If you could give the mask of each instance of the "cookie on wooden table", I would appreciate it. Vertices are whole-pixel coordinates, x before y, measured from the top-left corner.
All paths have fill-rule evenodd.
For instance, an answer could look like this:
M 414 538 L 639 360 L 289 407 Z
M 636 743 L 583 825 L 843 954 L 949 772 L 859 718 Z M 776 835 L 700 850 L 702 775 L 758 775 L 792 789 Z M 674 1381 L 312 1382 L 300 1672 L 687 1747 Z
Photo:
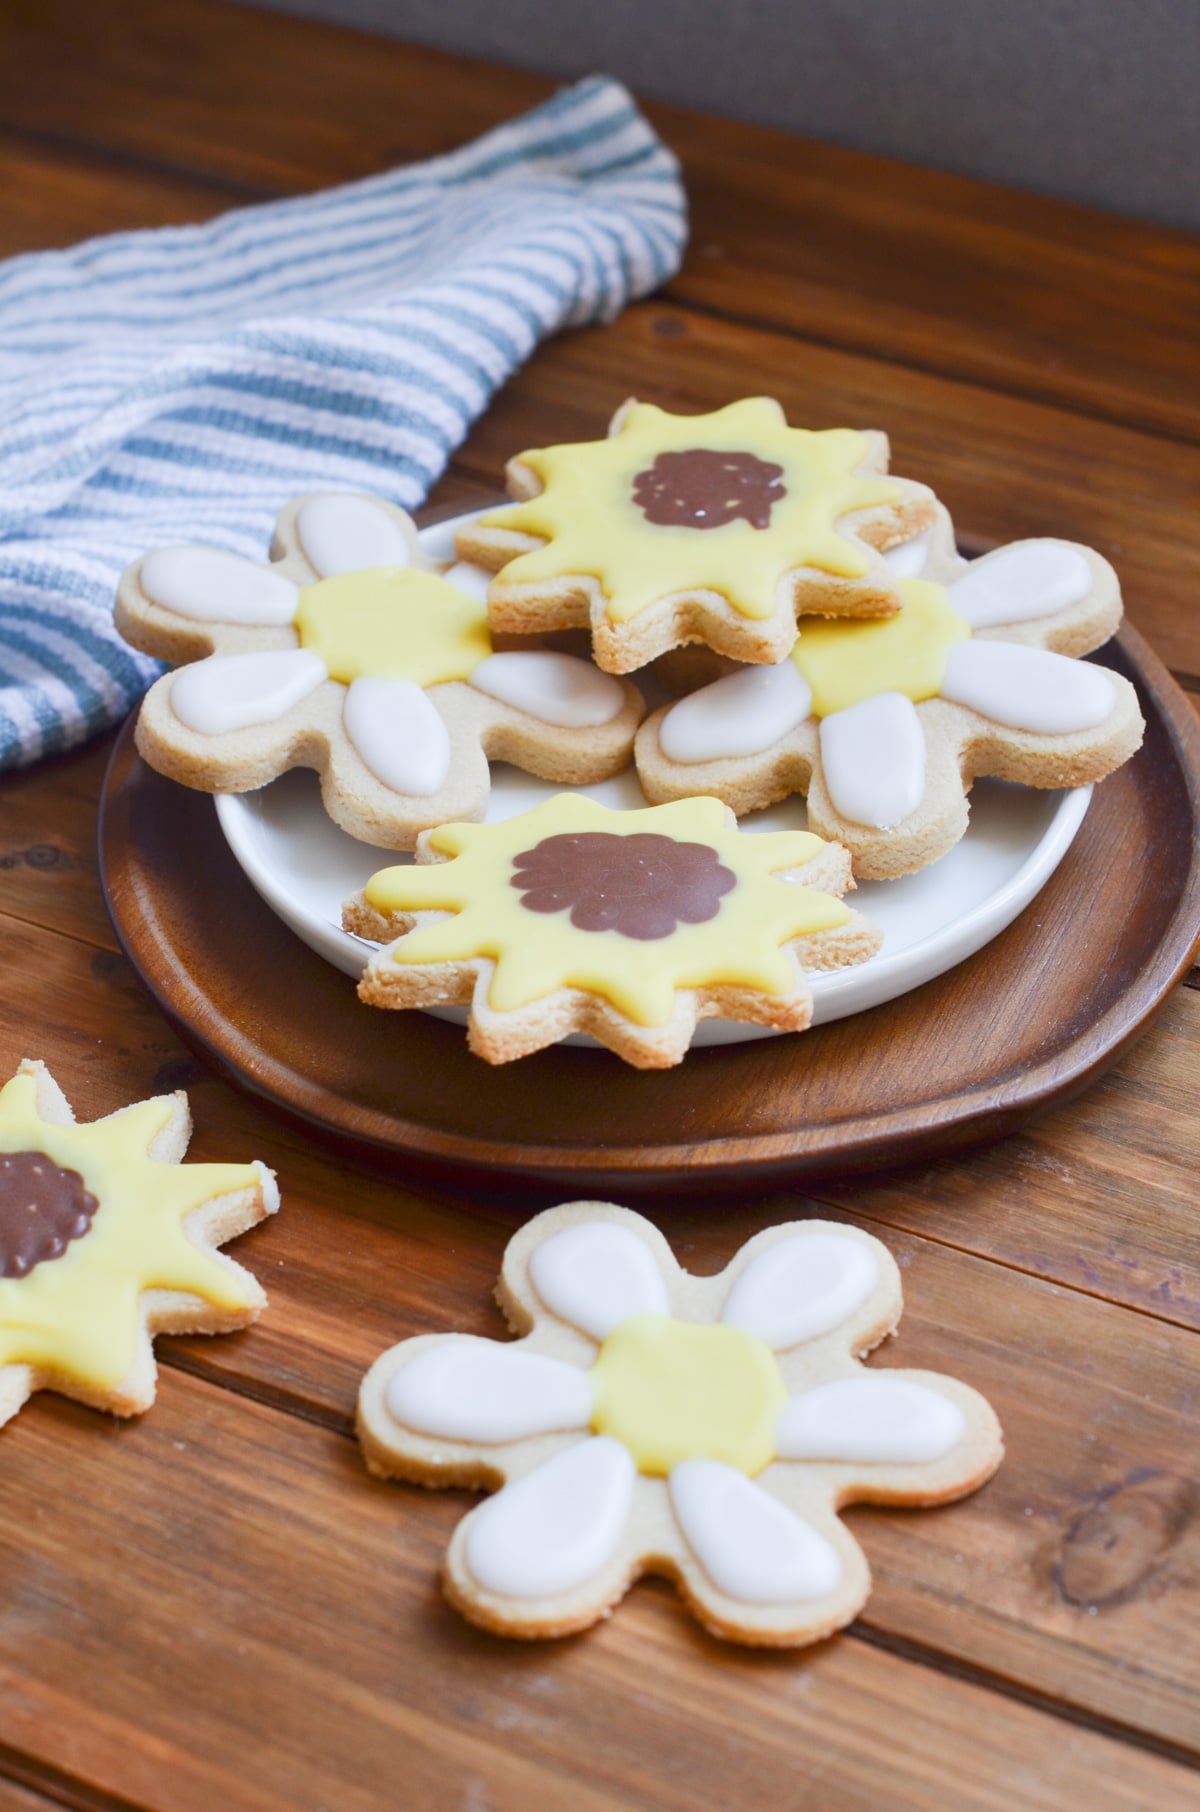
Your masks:
M 227 1333 L 254 1323 L 267 1299 L 255 1278 L 217 1248 L 276 1211 L 279 1199 L 273 1173 L 261 1164 L 182 1163 L 192 1126 L 183 1092 L 136 1103 L 92 1123 L 80 1124 L 44 1064 L 26 1060 L 0 1092 L 0 1425 L 11 1418 L 33 1391 L 48 1389 L 124 1417 L 143 1412 L 155 1399 L 156 1369 L 151 1340 L 157 1334 Z
M 698 641 L 741 661 L 776 662 L 788 654 L 798 613 L 869 618 L 890 615 L 900 606 L 895 581 L 882 552 L 934 525 L 934 498 L 926 486 L 887 475 L 888 441 L 883 433 L 838 429 L 814 431 L 789 427 L 777 401 L 754 397 L 702 416 L 680 416 L 631 400 L 618 411 L 604 440 L 526 451 L 507 467 L 510 493 L 522 501 L 485 514 L 457 533 L 459 557 L 499 572 L 487 594 L 492 628 L 521 634 L 589 626 L 596 663 L 613 674 L 634 671 L 676 645 Z
M 867 1560 L 836 1512 L 853 1501 L 930 1507 L 965 1495 L 991 1476 L 1004 1452 L 996 1416 L 976 1390 L 940 1373 L 864 1367 L 860 1358 L 895 1330 L 903 1308 L 899 1270 L 884 1244 L 853 1226 L 816 1220 L 779 1225 L 751 1239 L 717 1277 L 696 1277 L 680 1268 L 663 1236 L 645 1218 L 610 1203 L 574 1202 L 538 1214 L 509 1242 L 496 1295 L 517 1342 L 440 1333 L 405 1340 L 377 1359 L 359 1391 L 358 1432 L 369 1469 L 380 1476 L 497 1492 L 458 1524 L 443 1571 L 446 1595 L 473 1623 L 505 1635 L 527 1638 L 563 1636 L 603 1619 L 644 1572 L 672 1577 L 699 1621 L 719 1636 L 755 1646 L 796 1646 L 825 1637 L 857 1615 L 871 1590 Z
M 590 661 L 552 650 L 495 651 L 476 574 L 457 567 L 444 577 L 431 569 L 406 513 L 376 498 L 321 492 L 293 500 L 279 515 L 271 566 L 213 547 L 158 548 L 130 566 L 119 583 L 116 624 L 133 646 L 181 665 L 154 684 L 141 707 L 136 746 L 150 765 L 167 777 L 206 792 L 241 792 L 262 786 L 294 766 L 318 770 L 326 810 L 352 836 L 383 848 L 411 849 L 420 830 L 450 819 L 482 817 L 490 788 L 489 760 L 503 760 L 557 784 L 580 785 L 604 780 L 627 766 L 644 705 L 634 685 L 600 672 Z

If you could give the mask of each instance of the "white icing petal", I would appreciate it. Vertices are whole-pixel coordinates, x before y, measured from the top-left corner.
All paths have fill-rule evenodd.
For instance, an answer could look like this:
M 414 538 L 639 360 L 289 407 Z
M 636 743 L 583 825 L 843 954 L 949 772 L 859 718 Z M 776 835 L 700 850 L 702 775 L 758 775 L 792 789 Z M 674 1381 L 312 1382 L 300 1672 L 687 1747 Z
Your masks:
M 726 1596 L 751 1604 L 785 1604 L 824 1597 L 839 1585 L 842 1570 L 839 1554 L 824 1536 L 738 1470 L 708 1458 L 691 1458 L 676 1464 L 669 1477 L 669 1492 L 672 1508 L 686 1543 L 714 1586 Z
M 922 532 L 910 540 L 899 544 L 884 552 L 883 559 L 897 577 L 916 578 L 920 576 L 928 560 L 933 530 L 929 529 Z
M 721 758 L 753 755 L 766 750 L 810 715 L 812 702 L 811 689 L 790 657 L 777 665 L 749 666 L 726 676 L 684 698 L 672 707 L 660 724 L 659 739 L 664 755 L 678 763 L 693 764 Z
M 494 575 L 488 570 L 469 562 L 459 561 L 450 566 L 442 576 L 445 581 L 479 602 L 486 603 L 489 586 Z
M 484 1340 L 465 1337 L 422 1349 L 390 1379 L 386 1392 L 387 1409 L 405 1429 L 449 1440 L 496 1444 L 545 1433 L 586 1428 L 592 1415 L 592 1392 L 586 1373 L 553 1358 Z
M 469 677 L 471 686 L 550 725 L 568 728 L 596 727 L 610 722 L 622 710 L 626 694 L 620 681 L 580 658 L 553 651 L 496 652 L 482 660 Z
M 177 546 L 154 550 L 142 561 L 139 577 L 142 590 L 153 602 L 191 620 L 237 624 L 259 627 L 278 627 L 292 624 L 298 604 L 298 589 L 293 582 L 271 568 L 227 551 L 199 546 Z
M 1092 588 L 1092 572 L 1086 559 L 1074 548 L 1050 542 L 1019 543 L 973 563 L 949 589 L 947 602 L 976 630 L 1048 616 L 1085 598 Z
M 408 566 L 411 561 L 411 545 L 400 523 L 375 500 L 358 494 L 326 493 L 312 497 L 301 507 L 297 519 L 297 531 L 301 547 L 311 565 L 321 579 L 359 570 L 393 566 Z
M 966 1425 L 962 1410 L 953 1400 L 918 1382 L 883 1374 L 865 1374 L 829 1382 L 792 1398 L 780 1413 L 775 1437 L 779 1459 L 795 1460 L 912 1463 L 933 1461 L 944 1456 L 961 1440 Z
M 1071 734 L 1093 729 L 1105 721 L 1114 709 L 1115 695 L 1109 676 L 1101 669 L 1078 660 L 1039 649 L 993 641 L 968 641 L 955 644 L 948 652 L 941 697 L 967 707 L 1005 727 L 1034 734 Z
M 291 649 L 212 657 L 179 670 L 172 683 L 169 700 L 175 716 L 190 729 L 203 735 L 215 735 L 276 721 L 327 679 L 327 669 L 319 656 L 309 650 Z
M 351 682 L 344 707 L 344 726 L 349 740 L 369 770 L 384 785 L 403 795 L 426 797 L 438 792 L 448 776 L 451 758 L 451 744 L 447 726 L 421 687 L 408 679 L 360 677 Z
M 843 819 L 863 826 L 886 829 L 898 824 L 919 808 L 925 793 L 926 749 L 920 720 L 911 699 L 895 691 L 877 694 L 821 720 L 820 747 L 823 777 L 834 808 Z
M 878 1265 L 871 1248 L 848 1236 L 824 1232 L 800 1233 L 772 1242 L 757 1252 L 735 1280 L 722 1312 L 722 1321 L 745 1329 L 778 1351 L 830 1332 L 853 1314 L 870 1295 L 878 1280 Z
M 642 1312 L 669 1313 L 669 1303 L 665 1284 L 652 1252 L 642 1239 L 627 1227 L 607 1221 L 589 1221 L 570 1226 L 552 1235 L 534 1250 L 529 1263 L 530 1278 L 541 1300 L 553 1313 L 599 1342 L 628 1317 Z
M 624 1533 L 633 1499 L 637 1469 L 627 1447 L 610 1436 L 596 1436 L 572 1446 L 500 1492 L 474 1513 L 467 1536 L 465 1555 L 467 1570 L 482 1589 L 512 1599 L 543 1599 L 574 1590 L 599 1574 L 611 1559 Z

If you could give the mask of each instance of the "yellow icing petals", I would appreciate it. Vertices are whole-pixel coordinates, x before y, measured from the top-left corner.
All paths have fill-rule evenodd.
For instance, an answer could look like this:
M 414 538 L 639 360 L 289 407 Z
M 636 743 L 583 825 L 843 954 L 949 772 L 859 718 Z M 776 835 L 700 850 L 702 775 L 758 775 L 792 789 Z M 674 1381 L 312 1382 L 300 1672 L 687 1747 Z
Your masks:
M 893 479 L 853 475 L 869 453 L 865 436 L 850 429 L 815 431 L 789 428 L 777 403 L 756 397 L 701 416 L 675 416 L 652 405 L 637 405 L 627 413 L 617 434 L 607 439 L 525 452 L 519 458 L 545 486 L 537 498 L 485 514 L 480 524 L 543 537 L 547 546 L 516 558 L 503 568 L 504 581 L 525 584 L 582 575 L 596 579 L 607 600 L 608 618 L 625 622 L 655 601 L 677 593 L 705 590 L 720 594 L 744 617 L 762 621 L 775 611 L 779 581 L 792 569 L 808 565 L 838 576 L 859 577 L 869 569 L 869 557 L 835 529 L 837 520 L 850 512 L 895 501 L 903 493 Z M 771 507 L 769 526 L 761 530 L 742 517 L 715 527 L 665 526 L 649 522 L 632 496 L 634 481 L 662 453 L 692 449 L 748 452 L 783 468 L 784 495 Z
M 629 1447 L 641 1473 L 666 1477 L 677 1463 L 689 1457 L 709 1457 L 754 1477 L 775 1458 L 775 1426 L 788 1396 L 775 1356 L 762 1340 L 738 1328 L 721 1324 L 690 1325 L 660 1314 L 642 1313 L 627 1319 L 604 1341 L 590 1375 L 594 1404 L 592 1425 L 596 1432 L 613 1436 Z
M 899 581 L 902 609 L 890 618 L 865 621 L 842 621 L 804 616 L 798 622 L 799 635 L 790 656 L 813 691 L 813 714 L 822 718 L 883 692 L 900 692 L 916 702 L 939 695 L 949 647 L 971 635 L 969 623 L 950 607 L 944 587 L 918 579 Z
M 260 1173 L 254 1166 L 226 1164 L 170 1165 L 150 1160 L 146 1150 L 171 1118 L 170 1100 L 148 1101 L 89 1124 L 58 1125 L 44 1122 L 38 1114 L 36 1077 L 19 1073 L 0 1090 L 0 1152 L 42 1151 L 60 1168 L 77 1171 L 99 1204 L 86 1235 L 72 1240 L 61 1256 L 35 1265 L 23 1278 L 0 1278 L 0 1366 L 17 1363 L 43 1367 L 100 1390 L 112 1389 L 126 1376 L 134 1360 L 141 1327 L 140 1295 L 151 1288 L 191 1293 L 221 1310 L 234 1311 L 255 1305 L 258 1291 L 226 1261 L 190 1241 L 182 1225 L 188 1214 L 210 1198 L 259 1185 Z
M 457 916 L 420 926 L 391 946 L 390 959 L 404 965 L 491 958 L 497 963 L 487 998 L 496 1011 L 518 1009 L 567 985 L 604 997 L 636 1024 L 659 1027 L 671 1019 L 675 990 L 719 984 L 740 985 L 768 995 L 788 994 L 794 988 L 794 970 L 782 947 L 794 937 L 844 924 L 850 915 L 847 906 L 832 896 L 774 878 L 781 871 L 803 867 L 825 846 L 808 832 L 744 833 L 730 827 L 728 810 L 715 798 L 693 798 L 636 811 L 611 811 L 584 796 L 564 794 L 501 824 L 447 824 L 430 833 L 433 847 L 454 860 L 443 863 L 395 866 L 375 873 L 364 890 L 368 903 L 383 913 L 443 910 Z M 737 879 L 712 918 L 698 924 L 679 923 L 670 936 L 639 941 L 614 930 L 588 931 L 572 925 L 568 908 L 552 913 L 531 912 L 512 883 L 515 857 L 554 835 L 594 832 L 624 836 L 647 832 L 709 845 Z
M 453 680 L 465 680 L 492 650 L 485 606 L 431 573 L 399 566 L 357 571 L 323 580 L 301 591 L 295 622 L 301 645 L 322 657 L 333 679 L 347 683 L 364 676 L 408 679 L 423 687 Z

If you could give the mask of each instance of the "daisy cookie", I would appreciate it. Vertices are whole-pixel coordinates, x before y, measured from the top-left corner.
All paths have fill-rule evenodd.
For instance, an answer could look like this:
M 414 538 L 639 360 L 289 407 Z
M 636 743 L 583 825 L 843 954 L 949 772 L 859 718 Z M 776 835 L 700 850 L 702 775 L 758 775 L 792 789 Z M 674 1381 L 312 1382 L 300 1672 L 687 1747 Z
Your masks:
M 445 825 L 420 837 L 415 862 L 379 871 L 343 909 L 346 930 L 388 946 L 371 957 L 359 987 L 360 998 L 375 1007 L 404 1008 L 470 1003 L 470 1048 L 491 1063 L 503 1063 L 584 1031 L 639 1068 L 663 1068 L 682 1060 L 700 1018 L 718 1016 L 798 1031 L 810 1024 L 813 1000 L 805 972 L 862 962 L 880 945 L 879 929 L 835 898 L 852 885 L 846 853 L 808 833 L 744 833 L 720 801 L 700 798 L 642 810 L 615 811 L 580 795 L 560 795 L 503 823 Z
M 854 617 L 890 616 L 899 606 L 895 580 L 881 553 L 933 525 L 935 499 L 925 486 L 887 475 L 888 443 L 884 434 L 843 429 L 812 431 L 789 427 L 778 402 L 755 397 L 702 416 L 677 416 L 651 405 L 628 401 L 614 417 L 607 439 L 527 451 L 509 463 L 509 490 L 520 502 L 481 516 L 456 537 L 460 557 L 500 572 L 487 591 L 492 627 L 518 633 L 589 626 L 596 663 L 610 673 L 629 673 L 677 645 L 698 641 L 742 661 L 777 662 L 788 653 L 801 612 Z
M 419 830 L 452 819 L 482 817 L 489 791 L 489 759 L 504 760 L 557 784 L 590 784 L 626 767 L 644 706 L 636 689 L 577 657 L 546 649 L 495 652 L 482 599 L 486 576 L 454 567 L 445 578 L 429 568 L 406 513 L 375 498 L 323 492 L 292 501 L 278 519 L 270 566 L 213 547 L 160 547 L 133 564 L 121 578 L 115 615 L 119 630 L 133 646 L 183 666 L 154 684 L 141 707 L 136 744 L 147 763 L 170 778 L 206 792 L 244 791 L 262 786 L 294 766 L 317 769 L 328 814 L 355 838 L 387 848 L 412 848 Z
M 799 792 L 806 792 L 811 828 L 846 845 L 858 876 L 884 879 L 921 869 L 945 853 L 967 830 L 969 787 L 982 774 L 1047 789 L 1100 781 L 1139 748 L 1144 726 L 1134 689 L 1123 676 L 1077 659 L 1111 637 L 1122 617 L 1118 583 L 1110 564 L 1090 549 L 1053 539 L 1012 543 L 970 563 L 946 585 L 921 578 L 899 578 L 902 609 L 886 621 L 853 624 L 805 617 L 789 659 L 773 667 L 740 667 L 649 718 L 636 741 L 639 778 L 649 799 L 664 801 L 701 793 L 718 797 L 740 815 Z
M 988 1403 L 965 1383 L 934 1373 L 864 1367 L 859 1360 L 897 1327 L 903 1305 L 898 1268 L 883 1243 L 852 1226 L 817 1220 L 779 1225 L 751 1239 L 719 1276 L 695 1277 L 680 1268 L 658 1229 L 637 1214 L 607 1203 L 575 1202 L 538 1214 L 508 1244 L 496 1296 L 517 1342 L 444 1334 L 407 1339 L 378 1359 L 361 1386 L 357 1425 L 368 1468 L 379 1476 L 497 1492 L 458 1524 L 444 1565 L 445 1594 L 473 1623 L 511 1637 L 554 1637 L 580 1630 L 607 1616 L 639 1575 L 655 1572 L 674 1579 L 693 1614 L 714 1634 L 757 1646 L 796 1646 L 823 1638 L 858 1614 L 871 1589 L 867 1559 L 836 1513 L 851 1501 L 928 1507 L 960 1497 L 984 1483 L 1003 1457 L 1000 1429 Z
M 279 1199 L 273 1174 L 263 1164 L 182 1164 L 192 1124 L 183 1092 L 144 1101 L 89 1124 L 77 1124 L 67 1101 L 43 1064 L 26 1060 L 0 1092 L 0 1425 L 10 1419 L 34 1391 L 46 1388 L 124 1417 L 149 1409 L 156 1393 L 154 1334 L 226 1333 L 254 1323 L 267 1300 L 256 1279 L 216 1248 L 276 1211 Z

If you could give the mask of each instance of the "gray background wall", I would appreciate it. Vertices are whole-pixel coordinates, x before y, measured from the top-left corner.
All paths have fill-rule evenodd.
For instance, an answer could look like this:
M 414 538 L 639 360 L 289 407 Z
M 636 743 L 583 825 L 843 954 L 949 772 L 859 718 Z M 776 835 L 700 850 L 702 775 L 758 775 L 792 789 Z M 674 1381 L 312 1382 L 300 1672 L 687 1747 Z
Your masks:
M 1131 213 L 1169 224 L 1200 228 L 1200 0 L 259 0 L 275 9 L 324 18 L 556 75 L 575 76 L 599 69 L 619 76 L 641 94 Z

